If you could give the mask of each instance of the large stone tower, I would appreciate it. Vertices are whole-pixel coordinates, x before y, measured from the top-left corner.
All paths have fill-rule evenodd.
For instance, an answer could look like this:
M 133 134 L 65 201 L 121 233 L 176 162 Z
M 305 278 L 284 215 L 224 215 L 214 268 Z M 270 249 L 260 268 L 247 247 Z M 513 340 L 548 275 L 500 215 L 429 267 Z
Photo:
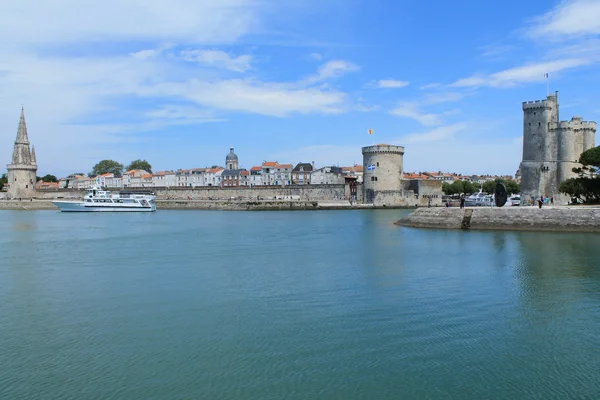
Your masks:
M 560 182 L 577 175 L 571 171 L 580 164 L 576 163 L 582 152 L 595 146 L 596 123 L 584 121 L 579 117 L 575 117 L 568 121 L 559 122 L 559 115 L 558 92 L 553 95 L 549 95 L 546 100 L 523 102 L 522 107 L 524 115 L 523 124 L 523 155 L 520 168 L 521 172 L 521 204 L 526 205 L 528 200 L 535 200 L 541 196 L 554 197 L 556 203 L 566 203 L 567 198 L 559 193 Z
M 30 146 L 24 114 L 24 110 L 22 108 L 16 139 L 14 143 L 14 147 L 12 159 L 12 163 L 7 165 L 8 175 L 7 173 L 8 183 L 8 198 L 14 199 L 23 198 L 32 198 L 34 194 L 36 181 L 37 167 L 35 149 L 30 150 Z
M 364 201 L 369 204 L 384 205 L 393 205 L 399 203 L 402 195 L 402 185 L 403 163 L 404 147 L 385 144 L 362 147 L 363 161 L 363 179 Z

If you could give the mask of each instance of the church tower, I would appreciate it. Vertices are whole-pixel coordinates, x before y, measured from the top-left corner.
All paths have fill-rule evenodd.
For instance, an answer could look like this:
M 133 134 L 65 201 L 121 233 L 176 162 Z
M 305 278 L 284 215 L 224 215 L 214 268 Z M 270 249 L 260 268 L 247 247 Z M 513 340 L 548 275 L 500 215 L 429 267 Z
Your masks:
M 12 159 L 12 163 L 7 165 L 8 175 L 7 173 L 8 183 L 8 198 L 12 199 L 25 198 L 32 198 L 34 194 L 36 181 L 37 167 L 36 158 L 34 149 L 30 150 L 30 143 L 28 139 L 27 129 L 24 115 L 24 111 L 22 108 L 16 139 L 14 143 L 14 147 Z
M 235 170 L 239 169 L 238 157 L 234 152 L 234 148 L 230 146 L 230 151 L 228 155 L 226 157 L 226 169 L 229 170 Z

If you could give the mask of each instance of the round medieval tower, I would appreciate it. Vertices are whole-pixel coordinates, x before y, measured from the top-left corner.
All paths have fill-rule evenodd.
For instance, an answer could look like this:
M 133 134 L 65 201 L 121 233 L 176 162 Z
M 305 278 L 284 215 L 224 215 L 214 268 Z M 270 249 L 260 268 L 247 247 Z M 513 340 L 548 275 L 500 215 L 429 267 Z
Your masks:
M 385 144 L 362 147 L 363 161 L 363 178 L 364 202 L 371 204 L 379 203 L 384 204 L 388 203 L 392 204 L 395 197 L 399 196 L 402 190 L 403 156 L 405 147 Z

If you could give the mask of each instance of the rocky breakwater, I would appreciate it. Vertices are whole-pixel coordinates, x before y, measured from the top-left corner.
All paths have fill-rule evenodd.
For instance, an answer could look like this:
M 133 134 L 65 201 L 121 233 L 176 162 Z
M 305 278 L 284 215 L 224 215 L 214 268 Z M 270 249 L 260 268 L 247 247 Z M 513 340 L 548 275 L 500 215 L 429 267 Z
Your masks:
M 577 206 L 575 207 L 545 207 L 541 209 L 534 207 L 510 207 L 494 208 L 480 207 L 463 209 L 457 208 L 420 208 L 394 223 L 397 225 L 420 228 L 478 230 L 510 230 L 543 231 L 584 232 L 600 232 L 600 207 L 591 207 Z

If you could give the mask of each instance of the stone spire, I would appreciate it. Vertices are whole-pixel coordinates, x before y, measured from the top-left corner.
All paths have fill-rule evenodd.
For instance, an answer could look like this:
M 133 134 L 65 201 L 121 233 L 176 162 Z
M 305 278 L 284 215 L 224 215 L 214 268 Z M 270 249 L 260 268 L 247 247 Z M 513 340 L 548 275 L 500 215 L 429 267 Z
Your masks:
M 29 146 L 30 144 L 28 138 L 27 129 L 24 114 L 24 109 L 22 108 L 18 129 L 16 140 L 15 140 L 12 160 L 12 164 L 17 165 L 23 164 L 27 165 L 31 164 L 31 155 Z
M 32 165 L 33 164 L 37 164 L 36 156 L 35 152 L 35 148 L 32 144 L 31 153 L 31 157 L 30 157 Z
M 28 135 L 27 132 L 27 128 L 24 115 L 24 108 L 22 107 L 19 124 L 18 128 L 17 137 L 15 143 L 16 144 L 24 144 L 29 145 Z

